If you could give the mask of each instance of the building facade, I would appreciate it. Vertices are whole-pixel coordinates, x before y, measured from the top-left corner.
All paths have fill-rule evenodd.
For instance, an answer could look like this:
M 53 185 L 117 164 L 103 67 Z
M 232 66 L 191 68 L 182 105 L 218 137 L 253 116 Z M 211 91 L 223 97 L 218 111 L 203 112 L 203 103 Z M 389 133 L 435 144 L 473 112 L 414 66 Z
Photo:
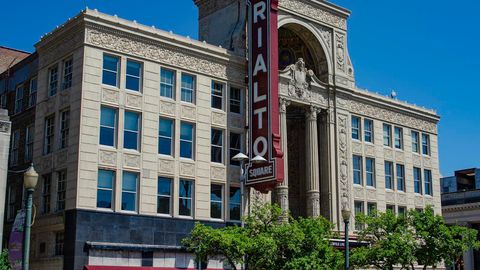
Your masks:
M 36 45 L 38 60 L 38 88 L 34 119 L 33 162 L 41 177 L 34 195 L 38 213 L 32 232 L 32 266 L 36 269 L 93 269 L 97 266 L 117 266 L 195 268 L 194 257 L 182 249 L 181 242 L 198 220 L 217 227 L 238 223 L 241 217 L 240 166 L 230 158 L 246 149 L 248 138 L 246 67 L 246 2 L 230 0 L 216 1 L 195 0 L 199 10 L 200 42 L 93 10 L 86 10 L 42 38 Z M 437 135 L 438 115 L 433 111 L 356 88 L 354 70 L 347 49 L 347 21 L 350 11 L 324 1 L 280 0 L 278 10 L 279 52 L 279 94 L 281 143 L 284 154 L 285 180 L 266 196 L 250 189 L 249 198 L 258 197 L 276 202 L 295 216 L 324 216 L 333 222 L 338 230 L 342 229 L 341 208 L 353 208 L 355 213 L 391 209 L 397 212 L 433 205 L 437 213 L 441 212 Z M 229 266 L 212 259 L 208 269 L 222 269 Z
M 452 224 L 464 226 L 480 231 L 480 168 L 471 168 L 469 169 L 455 171 L 454 176 L 441 178 L 441 183 L 442 193 L 441 198 L 443 215 L 447 224 Z M 480 251 L 471 249 L 463 255 L 463 260 L 464 264 L 461 269 L 470 269 L 475 270 L 480 269 Z

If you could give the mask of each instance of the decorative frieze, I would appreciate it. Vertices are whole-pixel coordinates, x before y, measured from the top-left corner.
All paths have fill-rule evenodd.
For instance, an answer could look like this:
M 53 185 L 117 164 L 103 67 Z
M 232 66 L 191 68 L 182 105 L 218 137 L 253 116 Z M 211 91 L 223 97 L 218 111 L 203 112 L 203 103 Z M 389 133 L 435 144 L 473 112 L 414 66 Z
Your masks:
M 336 47 L 335 45 L 336 57 L 336 70 L 343 72 L 345 72 L 345 60 L 346 56 L 345 35 L 342 33 L 335 33 Z
M 140 155 L 132 154 L 124 154 L 124 166 L 129 167 L 136 168 L 140 168 Z
M 111 151 L 99 150 L 99 163 L 105 165 L 116 166 L 117 160 L 117 153 L 113 151 Z
M 292 0 L 280 0 L 279 3 L 280 8 L 282 8 L 290 10 L 310 18 L 316 21 L 319 21 L 336 27 L 345 30 L 347 26 L 346 19 L 332 13 L 328 11 L 324 10 L 317 6 L 314 6 L 310 1 Z
M 194 163 L 182 162 L 180 164 L 180 175 L 190 177 L 195 177 L 195 165 Z
M 212 166 L 211 169 L 211 178 L 217 180 L 224 180 L 226 175 L 225 168 L 223 167 Z
M 160 114 L 164 114 L 172 116 L 175 116 L 176 106 L 176 104 L 175 103 L 163 100 L 160 100 L 159 105 L 160 110 Z
M 119 101 L 119 92 L 118 90 L 108 89 L 103 88 L 101 98 L 103 102 L 111 103 L 116 104 L 118 105 Z
M 141 95 L 131 94 L 126 93 L 126 99 L 125 103 L 127 107 L 141 108 L 142 106 L 142 97 Z
M 195 107 L 186 105 L 181 105 L 181 117 L 193 120 L 197 119 L 196 118 L 196 111 Z
M 4 121 L 0 121 L 0 132 L 6 133 L 10 133 L 11 126 L 11 122 Z
M 175 161 L 173 160 L 159 159 L 158 163 L 158 167 L 159 173 L 173 175 L 175 171 Z
M 338 146 L 339 154 L 338 156 L 339 160 L 339 184 L 340 190 L 341 204 L 342 208 L 350 208 L 349 184 L 349 180 L 348 151 L 348 123 L 347 116 L 345 115 L 337 114 L 338 134 L 338 140 L 339 148 Z
M 219 126 L 225 126 L 226 124 L 226 115 L 225 113 L 212 111 L 212 124 Z

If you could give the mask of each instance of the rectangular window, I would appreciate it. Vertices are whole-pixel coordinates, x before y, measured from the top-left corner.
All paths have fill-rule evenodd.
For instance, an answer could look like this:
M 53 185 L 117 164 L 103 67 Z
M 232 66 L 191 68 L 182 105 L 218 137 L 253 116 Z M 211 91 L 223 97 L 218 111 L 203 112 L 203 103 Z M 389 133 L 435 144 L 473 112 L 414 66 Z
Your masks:
M 230 164 L 232 165 L 239 166 L 241 162 L 232 160 L 232 158 L 236 155 L 241 152 L 242 148 L 242 135 L 240 134 L 231 132 L 230 135 L 230 150 L 229 148 L 230 155 L 229 153 L 230 159 Z
M 8 95 L 5 91 L 4 93 L 0 95 L 0 104 L 1 108 L 6 109 L 7 109 L 7 101 Z
M 118 57 L 113 56 L 105 54 L 103 56 L 103 64 L 102 79 L 102 83 L 106 85 L 115 86 L 113 87 L 118 87 L 119 83 L 118 82 L 118 77 L 120 65 L 120 58 Z
M 160 118 L 159 123 L 159 139 L 158 152 L 159 154 L 172 156 L 173 150 L 173 138 L 174 122 L 173 120 L 164 118 Z
M 63 80 L 63 85 L 62 90 L 70 88 L 72 85 L 72 81 L 73 75 L 72 77 L 73 67 L 73 59 L 71 58 L 69 59 L 64 61 Z
M 187 74 L 182 74 L 181 79 L 181 101 L 187 102 L 190 103 L 194 103 L 195 83 L 195 77 Z
M 414 192 L 418 194 L 420 194 L 422 193 L 421 186 L 422 179 L 421 178 L 421 169 L 416 167 L 413 168 L 414 180 Z
M 230 186 L 229 207 L 229 216 L 230 220 L 236 221 L 240 221 L 241 217 L 241 205 L 242 201 L 241 194 L 241 189 L 237 187 L 234 187 Z
M 49 69 L 49 76 L 48 93 L 48 97 L 53 96 L 56 94 L 58 86 L 58 66 L 55 66 Z
M 16 214 L 16 199 L 17 195 L 14 186 L 10 185 L 9 185 L 7 190 L 8 190 L 7 198 L 8 202 L 7 211 L 7 220 L 12 220 L 15 218 Z
M 194 129 L 193 124 L 183 122 L 181 123 L 180 134 L 180 157 L 185 158 L 193 159 L 194 135 Z
M 23 90 L 24 90 L 22 85 L 18 86 L 17 86 L 16 90 L 15 101 L 15 106 L 14 111 L 15 113 L 19 113 L 22 111 L 23 107 Z
M 163 177 L 158 177 L 157 198 L 157 213 L 171 215 L 172 203 L 171 204 L 172 196 L 172 179 Z
M 223 186 L 221 185 L 212 184 L 211 187 L 211 198 L 210 202 L 211 212 L 211 218 L 218 219 L 223 219 Z
M 136 211 L 137 207 L 137 197 L 138 177 L 138 173 L 128 172 L 123 172 L 122 191 L 121 210 L 130 211 Z
M 10 164 L 13 165 L 17 165 L 19 160 L 18 158 L 19 150 L 20 135 L 20 131 L 19 130 L 15 130 L 13 133 L 11 141 L 12 146 L 11 147 L 10 160 Z
M 377 204 L 372 202 L 368 202 L 367 205 L 367 213 L 368 215 L 372 215 L 376 212 L 377 208 Z
M 359 215 L 364 214 L 364 204 L 363 202 L 355 201 L 354 204 L 354 212 L 356 218 Z M 357 230 L 361 230 L 363 227 L 363 225 L 357 222 L 356 221 L 355 228 Z
M 230 112 L 240 114 L 241 112 L 242 97 L 242 93 L 241 89 L 233 87 L 230 87 Z
M 407 209 L 405 206 L 398 206 L 398 214 L 399 216 L 403 216 L 404 217 L 406 215 Z
M 37 77 L 35 77 L 30 80 L 29 98 L 28 105 L 30 107 L 32 107 L 36 105 L 37 95 L 38 84 L 37 83 Z
M 31 161 L 33 158 L 33 151 L 34 133 L 34 125 L 31 125 L 26 128 L 26 129 L 25 154 L 25 161 Z
M 113 205 L 114 197 L 113 198 L 114 193 L 115 171 L 108 170 L 104 170 L 100 169 L 98 172 L 97 195 L 97 208 L 101 208 L 112 209 Z
M 397 190 L 400 191 L 405 191 L 405 172 L 404 165 L 398 164 L 396 164 L 396 168 L 397 186 Z
M 51 185 L 52 175 L 50 174 L 45 174 L 47 175 L 43 175 L 42 198 L 42 213 L 45 214 L 50 213 L 51 192 Z
M 433 194 L 432 189 L 432 175 L 431 170 L 424 169 L 424 175 L 425 195 L 431 195 Z
M 412 151 L 416 153 L 420 153 L 419 143 L 419 132 L 415 131 L 411 131 L 412 143 Z
M 351 119 L 352 123 L 352 139 L 360 140 L 361 128 L 361 121 L 359 117 L 354 116 L 353 115 Z
M 169 98 L 174 99 L 175 87 L 175 72 L 167 69 L 161 68 L 160 85 L 160 96 Z
M 126 89 L 134 91 L 140 91 L 141 89 L 142 75 L 142 64 L 138 62 L 129 60 L 127 60 L 126 77 Z
M 63 171 L 59 171 L 57 175 L 58 176 L 57 181 L 57 200 L 56 207 L 57 211 L 62 211 L 65 209 L 66 189 L 66 182 L 67 172 L 68 171 L 64 170 Z
M 425 155 L 430 155 L 430 136 L 427 134 L 422 133 L 422 153 Z
M 385 161 L 384 165 L 385 169 L 385 185 L 386 189 L 393 189 L 393 163 L 389 161 Z
M 353 180 L 354 184 L 363 185 L 363 181 L 362 164 L 362 158 L 363 157 L 354 155 L 353 158 Z
M 194 192 L 193 187 L 194 189 L 193 182 L 194 181 L 184 179 L 180 179 L 179 192 L 179 215 L 184 216 L 192 216 L 193 214 L 193 200 L 192 200 Z
M 61 232 L 56 232 L 55 235 L 55 256 L 62 256 L 64 253 L 64 233 L 63 231 Z
M 116 136 L 117 114 L 117 110 L 112 108 L 101 106 L 100 127 L 100 144 L 103 145 L 115 147 L 116 145 Z
M 211 99 L 211 107 L 214 108 L 222 110 L 223 108 L 223 100 L 224 84 L 213 81 L 212 80 Z
M 368 142 L 373 143 L 374 137 L 374 131 L 373 120 L 367 119 L 365 119 L 364 122 L 364 138 L 365 142 Z
M 54 131 L 54 115 L 51 115 L 45 119 L 44 130 L 44 154 L 47 154 L 52 153 L 53 149 Z
M 69 129 L 70 116 L 69 115 L 69 110 L 65 110 L 60 113 L 60 149 L 62 149 L 68 147 Z
M 395 147 L 397 149 L 403 149 L 403 129 L 399 127 L 395 127 L 394 129 L 394 133 Z
M 383 142 L 384 146 L 388 146 L 391 147 L 391 125 L 385 124 L 383 124 Z
M 221 163 L 223 162 L 223 130 L 211 129 L 211 160 L 212 162 Z
M 367 186 L 375 187 L 376 186 L 375 181 L 375 159 L 371 158 L 366 158 L 366 182 Z
M 386 205 L 386 210 L 389 211 L 391 211 L 394 215 L 395 213 L 395 205 Z
M 124 135 L 124 148 L 127 149 L 131 149 L 135 150 L 140 151 L 140 129 L 141 118 L 139 113 L 129 111 L 125 111 Z

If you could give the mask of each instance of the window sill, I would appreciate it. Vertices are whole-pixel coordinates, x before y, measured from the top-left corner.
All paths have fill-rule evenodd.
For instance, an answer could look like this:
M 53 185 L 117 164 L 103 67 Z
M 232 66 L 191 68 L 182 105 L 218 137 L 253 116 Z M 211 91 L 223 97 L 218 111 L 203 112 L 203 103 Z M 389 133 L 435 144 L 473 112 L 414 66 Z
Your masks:
M 156 213 L 157 218 L 158 217 L 169 218 L 173 218 L 173 216 L 169 214 L 166 214 Z
M 195 160 L 191 158 L 180 157 L 180 161 L 185 162 L 191 163 L 195 163 Z
M 224 109 L 220 109 L 211 107 L 212 112 L 215 112 L 222 113 L 226 114 L 226 111 Z
M 130 94 L 133 94 L 138 96 L 142 96 L 143 94 L 140 88 L 140 90 L 133 90 L 125 88 L 125 91 Z
M 176 101 L 174 97 L 168 97 L 162 96 L 160 95 L 159 97 L 161 101 L 165 101 L 173 103 L 177 102 Z
M 98 212 L 102 212 L 113 213 L 114 211 L 113 209 L 109 208 L 104 208 L 96 207 L 96 209 Z
M 185 216 L 180 215 L 176 216 L 176 218 L 188 220 L 192 220 L 195 218 L 192 216 Z
M 169 160 L 175 160 L 175 157 L 173 155 L 159 154 L 158 153 L 159 158 Z
M 225 222 L 225 220 L 224 219 L 214 218 L 210 218 L 210 221 L 217 222 Z
M 124 152 L 130 154 L 136 154 L 140 155 L 142 153 L 138 150 L 134 149 L 123 148 Z
M 364 188 L 364 186 L 363 185 L 354 183 L 353 186 L 356 187 Z
M 194 108 L 195 108 L 196 105 L 195 102 L 180 101 L 180 104 L 183 105 L 188 106 Z
M 140 214 L 136 211 L 122 210 L 118 211 L 119 213 L 131 215 L 136 215 Z
M 372 190 L 376 190 L 376 187 L 374 186 L 368 186 L 367 184 L 366 189 Z
M 118 86 L 114 86 L 106 84 L 101 83 L 103 84 L 100 85 L 104 88 L 108 89 L 115 90 L 119 91 L 120 89 L 120 87 Z

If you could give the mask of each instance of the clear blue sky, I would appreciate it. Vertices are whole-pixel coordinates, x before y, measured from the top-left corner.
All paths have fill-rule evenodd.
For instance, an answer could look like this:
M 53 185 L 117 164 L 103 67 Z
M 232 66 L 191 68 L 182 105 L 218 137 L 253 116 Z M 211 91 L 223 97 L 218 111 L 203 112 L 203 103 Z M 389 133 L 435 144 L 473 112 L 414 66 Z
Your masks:
M 393 88 L 397 91 L 399 99 L 437 110 L 442 117 L 439 128 L 440 166 L 443 175 L 452 175 L 454 170 L 470 167 L 480 167 L 480 101 L 480 52 L 480 17 L 477 12 L 480 8 L 480 0 L 458 0 L 453 2 L 445 0 L 410 0 L 396 1 L 374 0 L 334 0 L 332 1 L 353 11 L 349 23 L 349 52 L 355 67 L 357 86 L 386 94 Z M 166 30 L 172 30 L 176 33 L 197 38 L 197 10 L 192 0 L 50 0 L 46 1 L 30 0 L 3 1 L 0 19 L 0 45 L 7 46 L 33 52 L 33 44 L 38 41 L 40 36 L 77 14 L 86 4 L 91 8 L 96 8 L 105 13 L 116 14 L 121 17 Z

